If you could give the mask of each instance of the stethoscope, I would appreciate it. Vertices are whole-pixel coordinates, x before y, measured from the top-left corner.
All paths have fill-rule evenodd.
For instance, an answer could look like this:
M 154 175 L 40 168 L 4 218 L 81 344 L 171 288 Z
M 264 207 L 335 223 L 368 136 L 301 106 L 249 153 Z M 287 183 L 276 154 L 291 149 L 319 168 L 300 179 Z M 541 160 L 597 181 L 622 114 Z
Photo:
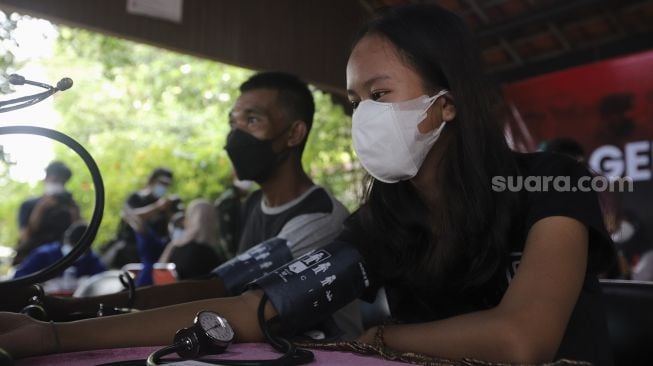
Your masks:
M 13 134 L 28 134 L 46 137 L 62 143 L 75 152 L 84 162 L 91 175 L 95 193 L 95 205 L 88 227 L 71 252 L 52 265 L 35 273 L 19 278 L 0 282 L 0 294 L 42 282 L 54 277 L 72 264 L 88 249 L 95 238 L 102 219 L 104 206 L 104 187 L 99 168 L 90 154 L 84 147 L 71 137 L 55 130 L 35 126 L 15 125 L 13 126 L 0 126 L 0 135 Z M 47 90 L 39 93 L 0 102 L 0 113 L 24 108 L 39 103 L 59 91 L 67 90 L 74 84 L 70 78 L 63 78 L 55 86 L 28 80 L 18 74 L 11 74 L 8 79 L 11 84 L 16 85 L 30 84 Z

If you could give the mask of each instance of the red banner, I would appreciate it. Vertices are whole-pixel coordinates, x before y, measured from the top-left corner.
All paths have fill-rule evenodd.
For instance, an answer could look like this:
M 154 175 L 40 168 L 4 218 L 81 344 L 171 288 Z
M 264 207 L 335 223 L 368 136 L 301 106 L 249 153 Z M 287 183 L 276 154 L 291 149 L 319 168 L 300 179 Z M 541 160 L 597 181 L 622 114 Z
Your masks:
M 548 139 L 558 137 L 573 137 L 589 150 L 607 144 L 623 147 L 626 142 L 653 139 L 653 51 L 572 68 L 532 78 L 507 85 L 504 90 L 508 100 L 514 103 L 534 138 L 539 139 Z
M 634 183 L 634 191 L 620 194 L 621 210 L 632 221 L 638 222 L 641 231 L 652 232 L 653 226 L 653 174 L 653 50 L 627 56 L 575 67 L 509 84 L 504 87 L 505 95 L 512 109 L 511 123 L 506 126 L 509 133 L 519 132 L 516 137 L 513 133 L 514 147 L 532 146 L 549 139 L 564 137 L 576 140 L 585 148 L 588 165 L 596 172 L 605 176 L 630 177 Z M 649 240 L 653 235 L 646 235 L 645 244 L 650 249 L 653 245 Z

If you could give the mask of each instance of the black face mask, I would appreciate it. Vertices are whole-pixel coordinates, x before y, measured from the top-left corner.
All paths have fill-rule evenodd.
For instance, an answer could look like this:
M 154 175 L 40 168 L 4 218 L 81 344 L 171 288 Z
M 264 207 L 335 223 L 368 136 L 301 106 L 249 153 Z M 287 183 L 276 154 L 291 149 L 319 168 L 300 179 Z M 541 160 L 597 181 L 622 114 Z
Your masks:
M 253 180 L 260 184 L 266 180 L 271 174 L 279 163 L 287 154 L 288 150 L 277 154 L 272 148 L 272 143 L 288 129 L 285 130 L 276 137 L 268 140 L 260 140 L 249 134 L 238 129 L 234 129 L 228 134 L 225 148 L 239 179 L 244 180 Z

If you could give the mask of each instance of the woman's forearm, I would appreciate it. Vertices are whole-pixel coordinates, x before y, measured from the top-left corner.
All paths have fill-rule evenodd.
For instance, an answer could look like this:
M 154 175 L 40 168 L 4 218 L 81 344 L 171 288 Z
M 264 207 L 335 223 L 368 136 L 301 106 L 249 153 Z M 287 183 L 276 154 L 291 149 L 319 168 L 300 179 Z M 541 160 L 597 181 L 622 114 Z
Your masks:
M 391 349 L 403 352 L 413 352 L 425 354 L 437 357 L 458 360 L 464 358 L 472 358 L 490 362 L 504 362 L 531 363 L 545 361 L 532 349 L 529 339 L 515 326 L 498 314 L 496 309 L 476 312 L 433 322 L 401 325 L 386 325 L 383 332 L 385 345 Z M 371 329 L 370 336 L 375 331 Z
M 224 285 L 220 278 L 215 279 L 182 281 L 169 284 L 143 287 L 136 290 L 133 307 L 142 310 L 211 298 L 217 298 L 225 296 Z M 112 307 L 128 307 L 129 294 L 126 290 L 118 293 L 98 296 L 77 298 L 68 298 L 50 297 L 46 298 L 46 309 L 50 309 L 57 314 L 64 314 L 74 312 L 96 312 L 100 303 Z
M 216 277 L 215 279 L 182 281 L 165 285 L 149 286 L 137 291 L 134 307 L 140 309 L 146 309 L 177 304 L 187 302 L 213 298 L 218 298 L 226 296 L 223 281 Z
M 61 348 L 58 352 L 64 352 L 97 349 L 144 346 L 166 345 L 172 342 L 175 332 L 180 329 L 191 325 L 196 314 L 203 310 L 211 310 L 217 312 L 228 320 L 235 332 L 237 341 L 255 342 L 263 339 L 257 322 L 256 311 L 261 294 L 257 292 L 234 297 L 203 300 L 123 315 L 104 317 L 65 323 L 57 323 L 56 327 L 60 342 Z M 270 318 L 276 314 L 272 306 L 268 304 L 265 317 Z

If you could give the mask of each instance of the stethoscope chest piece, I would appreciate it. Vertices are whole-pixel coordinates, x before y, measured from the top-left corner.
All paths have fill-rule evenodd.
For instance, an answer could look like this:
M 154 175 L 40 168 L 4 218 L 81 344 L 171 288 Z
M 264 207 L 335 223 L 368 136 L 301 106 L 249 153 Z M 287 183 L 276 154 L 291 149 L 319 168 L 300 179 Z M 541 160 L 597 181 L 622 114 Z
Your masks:
M 234 332 L 226 319 L 214 312 L 208 311 L 203 311 L 198 313 L 194 320 L 194 324 L 190 327 L 181 329 L 175 334 L 174 341 L 176 348 L 176 352 L 183 358 L 196 358 L 205 355 L 222 353 L 234 339 Z

